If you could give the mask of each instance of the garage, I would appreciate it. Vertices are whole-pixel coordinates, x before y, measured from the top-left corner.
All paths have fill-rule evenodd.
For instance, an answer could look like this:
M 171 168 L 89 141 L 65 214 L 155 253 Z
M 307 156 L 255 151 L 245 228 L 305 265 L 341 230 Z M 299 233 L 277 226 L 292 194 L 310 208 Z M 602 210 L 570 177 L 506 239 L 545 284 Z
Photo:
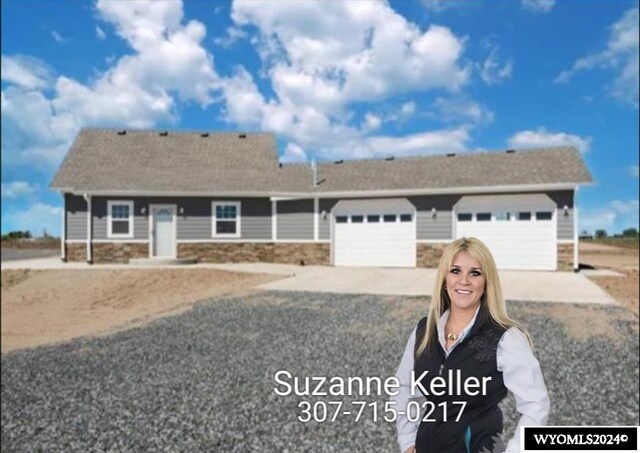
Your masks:
M 416 267 L 416 209 L 407 199 L 385 199 L 383 200 L 344 200 L 339 202 L 332 211 L 332 260 L 334 265 L 341 266 L 412 267 Z
M 557 228 L 556 205 L 550 198 L 542 194 L 529 194 L 531 195 L 464 196 L 454 207 L 454 225 L 455 237 L 477 237 L 489 247 L 499 269 L 528 270 L 557 270 Z

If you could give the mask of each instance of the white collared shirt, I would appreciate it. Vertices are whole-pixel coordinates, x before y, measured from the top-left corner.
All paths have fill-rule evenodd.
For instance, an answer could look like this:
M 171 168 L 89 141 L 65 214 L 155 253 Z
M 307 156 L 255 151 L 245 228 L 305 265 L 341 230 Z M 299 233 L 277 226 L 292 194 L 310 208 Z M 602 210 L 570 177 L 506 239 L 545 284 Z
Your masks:
M 506 453 L 518 453 L 520 449 L 520 426 L 544 426 L 547 422 L 550 406 L 548 394 L 539 363 L 533 354 L 526 336 L 517 327 L 511 327 L 502 336 L 497 347 L 497 369 L 503 373 L 503 381 L 508 390 L 512 392 L 516 401 L 516 408 L 521 415 L 513 436 L 507 445 Z M 426 400 L 422 394 L 411 396 L 411 373 L 414 369 L 414 351 L 416 332 L 415 327 L 409 338 L 399 367 L 395 375 L 400 384 L 398 395 L 391 397 L 397 411 L 406 411 L 407 404 L 412 400 L 421 403 Z M 416 436 L 420 421 L 414 422 L 409 421 L 406 416 L 399 415 L 396 422 L 400 451 L 403 452 L 415 443 Z M 470 331 L 476 319 L 479 307 L 474 317 L 447 351 L 444 328 L 449 316 L 449 310 L 445 311 L 437 323 L 439 342 L 447 357 Z

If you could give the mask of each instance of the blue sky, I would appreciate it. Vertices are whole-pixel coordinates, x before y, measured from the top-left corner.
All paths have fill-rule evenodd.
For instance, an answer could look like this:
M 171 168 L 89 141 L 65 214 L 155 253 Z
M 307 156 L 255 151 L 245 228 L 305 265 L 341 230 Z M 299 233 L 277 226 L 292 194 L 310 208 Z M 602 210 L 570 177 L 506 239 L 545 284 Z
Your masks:
M 611 233 L 638 226 L 638 2 L 618 0 L 586 1 L 532 0 L 488 1 L 445 0 L 399 1 L 205 1 L 72 1 L 4 0 L 2 7 L 2 233 L 17 229 L 60 234 L 61 196 L 47 187 L 80 127 L 156 128 L 160 129 L 270 131 L 276 133 L 283 162 L 374 157 L 457 153 L 569 144 L 579 148 L 596 182 L 579 190 L 580 230 L 604 228 Z

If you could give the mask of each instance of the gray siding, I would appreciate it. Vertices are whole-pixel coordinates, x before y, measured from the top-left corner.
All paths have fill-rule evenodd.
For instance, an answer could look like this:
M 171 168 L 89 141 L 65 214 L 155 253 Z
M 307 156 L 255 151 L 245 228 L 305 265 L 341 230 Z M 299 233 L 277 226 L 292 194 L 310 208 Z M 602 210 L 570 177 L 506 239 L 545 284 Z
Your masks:
M 87 236 L 87 204 L 83 197 L 70 194 L 65 194 L 65 215 L 66 237 L 67 240 L 86 240 Z
M 428 195 L 424 196 L 416 196 L 408 197 L 409 201 L 416 207 L 417 211 L 417 240 L 452 240 L 452 234 L 453 222 L 452 211 L 453 207 L 460 199 L 463 195 Z M 436 215 L 433 219 L 432 210 L 434 207 L 436 211 Z
M 312 240 L 314 231 L 313 222 L 314 218 L 313 214 L 314 202 L 312 198 L 307 200 L 299 200 L 277 201 L 277 238 L 281 240 Z
M 339 199 L 319 199 L 319 208 L 320 214 L 324 211 L 327 213 L 326 219 L 322 219 L 322 215 L 319 216 L 319 227 L 318 225 L 319 239 L 322 240 L 327 240 L 331 239 L 331 222 L 332 218 L 330 214 Z
M 573 231 L 574 227 L 573 190 L 569 190 L 567 191 L 561 191 L 549 192 L 545 193 L 557 204 L 557 236 L 558 240 L 571 240 L 575 237 Z M 567 217 L 564 216 L 564 206 L 567 206 Z
M 147 240 L 149 235 L 149 204 L 175 204 L 177 208 L 177 232 L 178 240 L 215 240 L 212 236 L 212 201 L 239 201 L 241 205 L 241 239 L 254 240 L 271 240 L 271 201 L 267 198 L 226 198 L 192 197 L 187 198 L 171 197 L 93 197 L 93 239 L 107 239 L 107 200 L 134 200 L 134 240 Z M 140 212 L 144 206 L 145 213 Z M 184 210 L 180 214 L 180 208 Z

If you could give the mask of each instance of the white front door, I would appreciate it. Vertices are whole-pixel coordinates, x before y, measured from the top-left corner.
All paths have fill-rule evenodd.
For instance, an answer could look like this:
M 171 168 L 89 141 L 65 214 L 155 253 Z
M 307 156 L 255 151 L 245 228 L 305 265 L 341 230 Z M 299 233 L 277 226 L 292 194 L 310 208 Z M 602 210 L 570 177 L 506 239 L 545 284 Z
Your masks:
M 152 257 L 175 257 L 175 239 L 176 235 L 175 214 L 175 205 L 151 205 L 151 212 L 152 215 L 151 228 Z

